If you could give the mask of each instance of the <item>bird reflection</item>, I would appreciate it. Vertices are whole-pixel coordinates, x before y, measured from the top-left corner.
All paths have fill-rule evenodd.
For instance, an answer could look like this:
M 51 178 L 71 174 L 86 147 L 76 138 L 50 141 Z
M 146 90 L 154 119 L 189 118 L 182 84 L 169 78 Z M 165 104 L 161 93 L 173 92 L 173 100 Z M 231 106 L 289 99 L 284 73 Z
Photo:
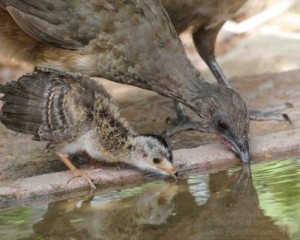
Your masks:
M 164 182 L 160 185 L 146 189 L 133 196 L 104 202 L 99 200 L 100 195 L 81 202 L 66 200 L 50 204 L 42 220 L 33 226 L 34 237 L 42 237 L 48 239 L 89 239 L 118 240 L 127 239 L 134 240 L 139 239 L 146 240 L 154 239 L 158 240 L 163 239 L 181 240 L 216 239 L 289 239 L 288 233 L 278 227 L 273 219 L 265 215 L 260 208 L 258 196 L 252 182 L 250 166 L 244 165 L 242 169 L 232 174 L 227 171 L 222 171 L 209 175 L 208 186 L 198 188 L 204 190 L 205 194 L 193 194 L 189 191 L 191 187 L 187 180 L 182 180 L 175 184 Z M 207 200 L 198 202 L 196 196 L 207 196 Z
M 226 171 L 222 171 L 210 175 L 209 182 L 209 188 L 210 190 L 209 197 L 203 205 L 199 206 L 198 201 L 186 190 L 179 191 L 176 197 L 175 208 L 176 215 L 169 219 L 167 227 L 161 228 L 160 232 L 154 230 L 151 234 L 145 232 L 141 239 L 161 239 L 184 240 L 217 239 L 240 239 L 278 239 L 282 240 L 286 239 L 290 239 L 288 233 L 280 229 L 272 218 L 265 216 L 263 210 L 260 209 L 258 196 L 252 181 L 250 165 L 246 164 L 240 170 L 231 175 Z M 180 187 L 188 189 L 190 185 L 184 184 Z
M 42 220 L 34 225 L 33 229 L 35 233 L 35 237 L 42 237 L 48 239 L 99 239 L 104 240 L 121 239 L 140 239 L 140 234 L 144 225 L 158 225 L 166 223 L 174 208 L 174 203 L 173 199 L 177 192 L 177 185 L 172 183 L 162 182 L 163 183 L 149 188 L 131 197 L 123 198 L 117 200 L 101 201 L 96 196 L 84 201 L 72 200 L 65 200 L 49 204 L 47 212 L 44 215 Z

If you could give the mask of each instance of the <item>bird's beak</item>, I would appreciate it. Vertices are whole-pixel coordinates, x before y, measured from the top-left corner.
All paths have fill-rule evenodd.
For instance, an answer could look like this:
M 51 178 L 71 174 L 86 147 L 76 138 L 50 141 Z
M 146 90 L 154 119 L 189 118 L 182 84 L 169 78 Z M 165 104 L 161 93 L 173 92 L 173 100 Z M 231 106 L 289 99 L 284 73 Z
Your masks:
M 228 147 L 233 151 L 239 155 L 241 159 L 244 163 L 249 162 L 249 157 L 250 159 L 249 152 L 248 138 L 239 139 L 238 140 L 229 138 L 222 136 L 223 137 L 218 136 L 218 138 L 222 143 Z
M 165 171 L 169 174 L 169 175 L 175 178 L 179 177 L 178 176 L 178 174 L 173 166 L 172 166 L 170 167 Z
M 250 162 L 249 161 L 249 149 L 248 140 L 246 139 L 241 139 L 243 140 L 233 141 L 231 142 L 232 146 L 232 150 L 238 154 L 244 163 Z

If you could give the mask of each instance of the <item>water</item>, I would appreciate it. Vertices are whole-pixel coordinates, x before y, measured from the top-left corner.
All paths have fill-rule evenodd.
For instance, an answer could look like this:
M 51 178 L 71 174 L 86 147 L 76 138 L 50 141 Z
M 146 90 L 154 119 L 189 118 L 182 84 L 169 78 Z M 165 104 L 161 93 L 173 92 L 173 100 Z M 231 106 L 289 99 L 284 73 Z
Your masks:
M 181 180 L 176 184 L 163 181 L 156 181 L 132 188 L 89 197 L 85 199 L 69 199 L 42 205 L 27 206 L 0 210 L 0 239 L 39 239 L 72 239 L 135 240 L 140 239 L 171 240 L 225 239 L 223 240 L 240 239 L 300 239 L 300 160 L 286 160 L 281 161 L 255 164 L 251 166 L 251 171 L 247 168 L 236 168 L 211 174 L 193 175 Z

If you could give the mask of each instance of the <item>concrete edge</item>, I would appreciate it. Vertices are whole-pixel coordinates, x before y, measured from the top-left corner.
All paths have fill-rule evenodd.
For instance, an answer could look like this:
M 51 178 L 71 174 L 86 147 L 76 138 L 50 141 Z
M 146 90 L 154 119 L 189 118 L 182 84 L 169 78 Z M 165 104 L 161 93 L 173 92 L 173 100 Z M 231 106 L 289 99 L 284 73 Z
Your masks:
M 64 194 L 79 190 L 89 190 L 89 185 L 83 178 L 77 178 L 68 183 L 72 175 L 70 171 L 61 172 L 41 175 L 23 179 L 18 179 L 9 186 L 0 188 L 0 208 L 9 206 L 18 201 L 27 202 L 33 201 L 41 196 L 59 194 Z M 209 171 L 240 163 L 239 159 L 235 157 L 233 153 L 227 150 L 224 146 L 218 143 L 201 146 L 197 148 L 174 150 L 174 162 L 177 169 L 180 173 L 195 170 Z M 298 129 L 290 130 L 252 138 L 250 142 L 251 161 L 255 161 L 259 159 L 272 159 L 273 156 L 284 156 L 291 152 L 298 155 L 300 152 L 300 128 Z M 98 184 L 102 190 L 111 186 L 117 186 L 142 182 L 147 180 L 147 176 L 144 175 L 139 171 L 133 169 L 111 170 L 90 169 L 92 170 L 85 170 L 97 186 Z

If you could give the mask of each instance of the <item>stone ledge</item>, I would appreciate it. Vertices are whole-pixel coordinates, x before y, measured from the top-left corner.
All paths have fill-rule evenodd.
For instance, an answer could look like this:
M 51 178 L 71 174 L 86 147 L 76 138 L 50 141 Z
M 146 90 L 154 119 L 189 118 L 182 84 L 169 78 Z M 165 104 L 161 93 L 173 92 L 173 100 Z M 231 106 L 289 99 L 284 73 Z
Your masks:
M 12 204 L 12 202 L 29 202 L 42 196 L 48 196 L 56 194 L 64 194 L 79 190 L 87 190 L 89 187 L 88 183 L 82 178 L 77 178 L 68 183 L 71 177 L 71 171 L 53 173 L 41 175 L 23 179 L 19 179 L 8 186 L 0 188 L 0 207 L 6 207 Z M 229 165 L 239 164 L 240 160 L 231 152 L 225 149 L 223 145 L 216 143 L 189 149 L 174 150 L 174 162 L 179 172 L 187 172 L 193 170 L 207 171 L 225 167 Z M 256 161 L 260 159 L 272 159 L 273 156 L 283 156 L 289 153 L 300 154 L 300 128 L 292 130 L 284 131 L 263 136 L 251 138 L 250 143 L 251 161 Z M 99 169 L 93 169 L 91 170 L 85 170 L 92 180 L 103 189 L 112 186 L 118 186 L 126 184 L 131 184 L 144 181 L 148 178 L 139 171 L 132 169 L 125 169 L 117 170 L 107 169 L 103 170 Z

